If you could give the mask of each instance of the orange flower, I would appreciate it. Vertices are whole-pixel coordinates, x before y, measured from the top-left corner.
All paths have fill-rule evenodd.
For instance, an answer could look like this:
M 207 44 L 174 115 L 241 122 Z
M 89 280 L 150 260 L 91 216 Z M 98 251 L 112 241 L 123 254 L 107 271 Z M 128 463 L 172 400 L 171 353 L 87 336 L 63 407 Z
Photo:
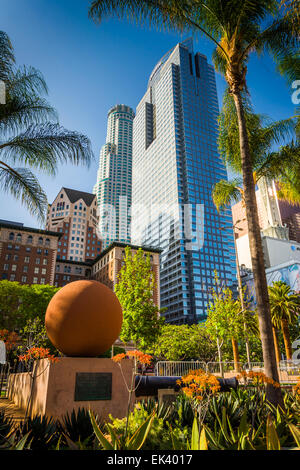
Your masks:
M 31 359 L 36 359 L 34 360 L 43 359 L 47 359 L 51 362 L 54 363 L 59 361 L 59 358 L 54 356 L 49 353 L 49 349 L 47 348 L 31 347 L 33 348 L 28 349 L 26 353 L 25 354 L 18 357 L 20 361 L 25 361 L 25 362 Z
M 211 374 L 207 374 L 204 370 L 198 369 L 200 370 L 190 371 L 187 375 L 183 376 L 181 380 L 176 382 L 180 385 L 185 385 L 182 388 L 183 393 L 199 402 L 203 400 L 213 394 L 214 394 L 220 390 L 220 385 L 216 377 Z
M 139 364 L 149 365 L 151 364 L 152 356 L 151 356 L 140 351 L 134 350 L 136 351 L 129 351 L 125 354 L 123 353 L 113 356 L 112 359 L 115 362 L 120 363 L 123 359 L 128 358 L 135 358 Z
M 248 371 L 250 372 L 242 371 L 237 377 L 238 380 L 242 379 L 246 380 L 254 385 L 258 386 L 268 384 L 273 385 L 273 387 L 278 388 L 280 387 L 280 384 L 275 381 L 267 376 L 262 372 Z

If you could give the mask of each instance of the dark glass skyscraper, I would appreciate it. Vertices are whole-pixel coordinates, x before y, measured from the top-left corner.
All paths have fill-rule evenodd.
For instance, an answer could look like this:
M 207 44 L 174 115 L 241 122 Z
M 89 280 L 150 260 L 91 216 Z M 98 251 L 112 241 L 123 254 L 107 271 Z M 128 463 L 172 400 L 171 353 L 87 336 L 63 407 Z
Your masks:
M 138 105 L 133 126 L 133 182 L 132 239 L 141 244 L 159 246 L 163 249 L 161 257 L 161 306 L 167 308 L 165 315 L 167 321 L 175 323 L 191 323 L 204 320 L 208 303 L 214 283 L 214 274 L 216 270 L 221 281 L 230 286 L 236 278 L 232 218 L 230 209 L 219 215 L 212 201 L 212 187 L 218 180 L 227 178 L 227 173 L 217 151 L 217 128 L 218 106 L 214 69 L 200 53 L 194 54 L 192 39 L 179 44 L 166 54 L 155 67 L 150 77 L 146 93 Z

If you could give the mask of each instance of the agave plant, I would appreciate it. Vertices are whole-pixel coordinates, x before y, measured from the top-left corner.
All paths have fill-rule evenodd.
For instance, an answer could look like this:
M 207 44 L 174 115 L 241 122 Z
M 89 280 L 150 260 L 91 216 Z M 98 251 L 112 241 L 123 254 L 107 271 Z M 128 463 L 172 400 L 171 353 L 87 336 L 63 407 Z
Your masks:
M 123 435 L 117 435 L 113 428 L 112 424 L 106 423 L 108 434 L 105 435 L 100 428 L 92 412 L 89 411 L 91 421 L 94 431 L 96 438 L 99 442 L 100 446 L 103 450 L 140 450 L 145 442 L 151 428 L 153 420 L 155 416 L 155 412 L 148 416 L 139 428 L 131 436 L 126 429 Z
M 58 425 L 59 432 L 62 434 L 61 444 L 64 443 L 69 446 L 73 444 L 78 445 L 82 447 L 91 447 L 95 438 L 94 432 L 89 413 L 85 408 L 79 408 L 77 411 L 73 410 L 71 414 L 66 414 L 61 420 Z M 96 420 L 98 424 L 102 429 L 104 425 L 97 416 Z
M 24 436 L 28 436 L 28 442 L 31 450 L 47 450 L 52 447 L 54 447 L 58 439 L 57 426 L 55 420 L 44 415 L 37 415 L 33 417 L 28 417 L 25 422 L 21 422 L 16 430 L 16 435 L 18 439 L 22 439 Z

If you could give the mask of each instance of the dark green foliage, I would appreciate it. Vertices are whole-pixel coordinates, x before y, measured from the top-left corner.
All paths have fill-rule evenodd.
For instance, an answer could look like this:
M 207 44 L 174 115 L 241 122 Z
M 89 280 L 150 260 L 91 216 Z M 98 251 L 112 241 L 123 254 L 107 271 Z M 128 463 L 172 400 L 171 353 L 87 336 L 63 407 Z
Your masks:
M 6 416 L 4 412 L 2 411 L 0 411 L 0 446 L 5 445 L 6 441 L 6 439 L 12 428 L 12 420 Z
M 93 445 L 94 440 L 94 436 L 92 424 L 90 418 L 88 411 L 84 408 L 79 408 L 76 412 L 74 409 L 70 415 L 67 413 L 58 424 L 58 429 L 62 436 L 62 445 L 68 445 L 68 441 L 65 436 L 74 443 L 80 443 L 85 445 L 89 447 Z M 101 428 L 104 424 L 97 417 L 97 421 Z
M 30 444 L 30 449 L 35 450 L 47 450 L 56 446 L 58 439 L 57 426 L 55 420 L 52 419 L 45 416 L 36 415 L 36 416 L 27 418 L 25 423 L 20 423 L 18 428 L 16 431 L 16 435 L 18 440 L 27 435 L 28 435 L 27 443 Z

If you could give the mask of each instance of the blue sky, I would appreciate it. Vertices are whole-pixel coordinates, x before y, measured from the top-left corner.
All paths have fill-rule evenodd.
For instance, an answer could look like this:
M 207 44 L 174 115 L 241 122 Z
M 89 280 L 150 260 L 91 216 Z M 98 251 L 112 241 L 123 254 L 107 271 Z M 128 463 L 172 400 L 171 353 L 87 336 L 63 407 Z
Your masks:
M 61 125 L 71 130 L 77 130 L 87 135 L 91 140 L 95 156 L 95 160 L 89 169 L 79 166 L 65 165 L 60 167 L 57 176 L 53 178 L 36 172 L 47 194 L 49 202 L 53 200 L 62 186 L 91 192 L 96 179 L 100 149 L 106 137 L 107 110 L 117 103 L 123 103 L 135 108 L 146 90 L 148 78 L 157 61 L 177 43 L 191 35 L 187 33 L 182 35 L 151 30 L 123 21 L 108 19 L 98 26 L 88 18 L 88 10 L 89 0 L 0 0 L 1 12 L 1 27 L 10 37 L 14 47 L 17 63 L 34 66 L 42 72 L 49 88 L 48 100 L 57 109 Z M 290 117 L 294 110 L 291 100 L 291 93 L 282 77 L 275 73 L 273 63 L 267 57 L 259 59 L 254 58 L 249 62 L 248 83 L 256 111 L 267 114 L 274 119 Z M 38 221 L 17 201 L 0 191 L 0 219 L 13 220 L 21 222 L 28 226 L 39 227 Z M 212 46 L 205 38 L 194 36 L 194 50 L 206 54 L 211 63 Z M 220 104 L 225 86 L 223 78 L 217 75 L 217 84 Z

